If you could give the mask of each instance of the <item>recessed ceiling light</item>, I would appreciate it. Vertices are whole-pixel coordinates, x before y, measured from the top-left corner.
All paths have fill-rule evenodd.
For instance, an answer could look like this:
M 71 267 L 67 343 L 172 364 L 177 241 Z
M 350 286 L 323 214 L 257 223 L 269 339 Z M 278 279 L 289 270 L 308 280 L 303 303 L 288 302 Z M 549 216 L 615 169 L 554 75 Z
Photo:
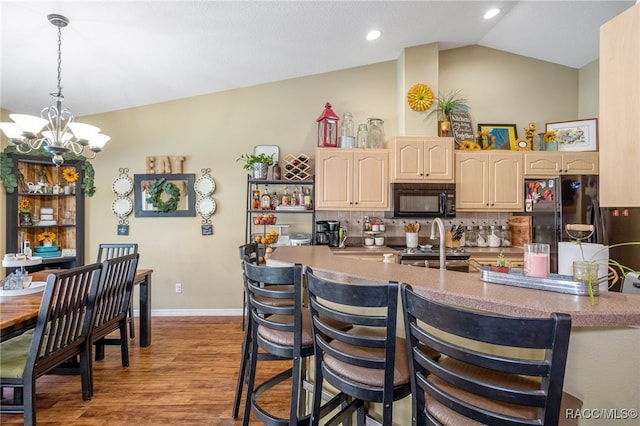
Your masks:
M 366 38 L 368 41 L 372 41 L 377 39 L 381 36 L 381 32 L 377 30 L 372 30 L 367 34 Z
M 494 17 L 500 13 L 500 9 L 498 8 L 494 8 L 489 10 L 484 14 L 484 19 L 490 19 Z

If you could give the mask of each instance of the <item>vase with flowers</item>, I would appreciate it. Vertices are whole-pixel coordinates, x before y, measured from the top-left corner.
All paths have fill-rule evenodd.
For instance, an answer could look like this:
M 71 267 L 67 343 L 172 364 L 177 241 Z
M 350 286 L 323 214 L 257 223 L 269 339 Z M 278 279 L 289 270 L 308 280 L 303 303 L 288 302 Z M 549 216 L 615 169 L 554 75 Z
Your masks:
M 62 171 L 62 175 L 63 179 L 67 182 L 67 184 L 64 189 L 64 194 L 75 194 L 75 183 L 79 177 L 79 173 L 74 168 L 70 167 L 65 167 Z
M 53 232 L 48 231 L 44 231 L 37 236 L 39 242 L 41 242 L 44 247 L 51 247 L 56 240 L 56 234 Z
M 558 149 L 557 133 L 553 130 L 549 130 L 542 134 L 542 142 L 540 145 L 540 149 L 546 151 L 557 151 Z

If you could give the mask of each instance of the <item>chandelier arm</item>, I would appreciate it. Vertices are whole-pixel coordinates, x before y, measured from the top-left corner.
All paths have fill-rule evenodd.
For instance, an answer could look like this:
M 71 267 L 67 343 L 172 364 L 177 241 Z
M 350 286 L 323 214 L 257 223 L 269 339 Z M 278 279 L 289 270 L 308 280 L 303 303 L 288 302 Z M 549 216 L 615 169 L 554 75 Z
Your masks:
M 17 141 L 19 142 L 14 144 L 16 147 L 16 149 L 19 153 L 24 154 L 31 152 L 33 149 L 29 143 Z M 24 150 L 22 149 L 22 147 L 26 147 L 28 149 Z

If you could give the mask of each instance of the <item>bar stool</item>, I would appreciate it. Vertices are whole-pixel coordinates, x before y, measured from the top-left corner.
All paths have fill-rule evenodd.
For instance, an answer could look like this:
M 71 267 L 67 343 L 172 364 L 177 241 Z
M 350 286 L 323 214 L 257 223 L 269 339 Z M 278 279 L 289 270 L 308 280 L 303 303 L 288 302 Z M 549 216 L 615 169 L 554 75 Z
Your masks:
M 438 303 L 415 293 L 409 285 L 403 283 L 401 290 L 407 343 L 411 369 L 413 425 L 434 425 L 552 425 L 577 424 L 577 419 L 568 419 L 565 413 L 576 412 L 583 403 L 573 396 L 562 391 L 571 329 L 571 316 L 553 313 L 549 318 L 528 318 L 499 316 Z M 435 349 L 444 356 L 437 363 L 424 353 L 425 346 Z
M 391 425 L 393 402 L 410 395 L 410 374 L 404 339 L 396 337 L 396 327 L 398 292 L 398 284 L 394 282 L 353 284 L 340 282 L 319 277 L 310 269 L 306 269 L 306 282 L 313 327 L 315 350 L 315 376 L 313 396 L 312 425 L 318 425 L 325 412 L 321 404 L 323 382 L 325 381 L 339 391 L 335 398 L 345 400 L 337 411 L 325 424 L 332 424 L 349 419 L 356 411 L 358 425 L 364 425 L 370 402 L 382 403 L 382 425 Z M 332 321 L 351 324 L 352 328 L 347 330 L 333 326 Z M 330 400 L 325 406 L 332 404 L 335 400 Z
M 302 308 L 302 265 L 279 268 L 256 265 L 245 258 L 244 264 L 249 305 L 249 319 L 246 331 L 251 335 L 248 342 L 249 365 L 246 401 L 243 425 L 248 425 L 252 411 L 259 420 L 267 425 L 292 425 L 308 423 L 309 415 L 305 413 L 304 395 L 305 391 L 302 385 L 303 374 L 306 369 L 306 359 L 314 353 L 310 319 L 308 310 Z M 289 418 L 279 418 L 270 413 L 260 405 L 259 398 L 273 387 L 290 378 L 291 381 Z M 258 360 L 275 360 L 292 360 L 292 367 L 273 376 L 256 386 L 255 382 Z M 274 300 L 281 300 L 282 304 L 274 303 Z M 239 380 L 243 378 L 242 371 Z

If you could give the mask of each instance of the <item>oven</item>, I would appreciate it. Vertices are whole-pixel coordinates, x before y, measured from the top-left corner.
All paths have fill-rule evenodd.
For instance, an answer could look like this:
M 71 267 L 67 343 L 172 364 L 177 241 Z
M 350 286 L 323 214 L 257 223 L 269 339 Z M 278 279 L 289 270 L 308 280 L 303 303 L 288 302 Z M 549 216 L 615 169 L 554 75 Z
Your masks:
M 393 217 L 430 217 L 453 218 L 456 214 L 455 184 L 410 183 L 393 183 L 391 188 L 393 193 L 391 198 L 393 205 L 392 211 Z
M 402 246 L 391 247 L 398 250 L 398 263 L 406 265 L 421 267 L 440 268 L 440 256 L 439 249 L 433 248 L 427 250 L 407 248 Z M 462 249 L 451 249 L 447 248 L 445 252 L 445 269 L 453 271 L 465 272 L 469 272 L 469 262 L 470 254 Z

